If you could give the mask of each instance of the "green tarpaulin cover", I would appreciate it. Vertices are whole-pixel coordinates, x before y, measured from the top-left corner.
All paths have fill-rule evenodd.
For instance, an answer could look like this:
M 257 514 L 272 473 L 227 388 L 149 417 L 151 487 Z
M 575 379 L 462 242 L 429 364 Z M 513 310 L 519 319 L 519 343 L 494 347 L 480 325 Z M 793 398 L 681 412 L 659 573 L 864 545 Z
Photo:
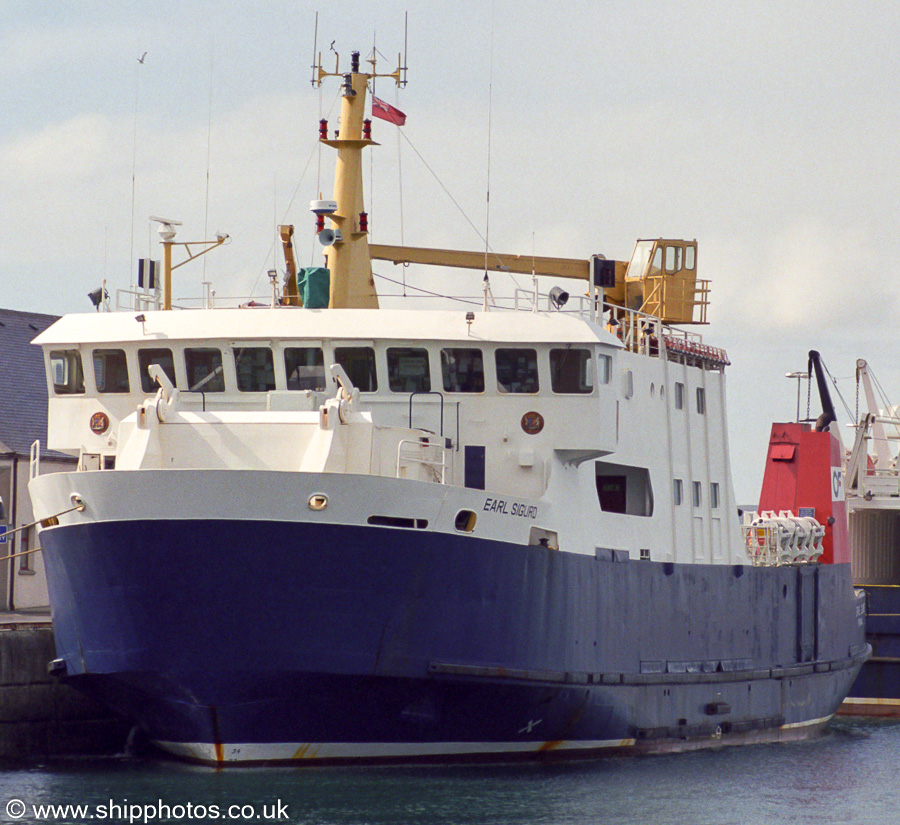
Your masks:
M 297 276 L 299 292 L 303 302 L 303 306 L 309 308 L 327 308 L 329 304 L 330 280 L 330 273 L 328 269 L 323 267 L 308 267 L 299 269 Z

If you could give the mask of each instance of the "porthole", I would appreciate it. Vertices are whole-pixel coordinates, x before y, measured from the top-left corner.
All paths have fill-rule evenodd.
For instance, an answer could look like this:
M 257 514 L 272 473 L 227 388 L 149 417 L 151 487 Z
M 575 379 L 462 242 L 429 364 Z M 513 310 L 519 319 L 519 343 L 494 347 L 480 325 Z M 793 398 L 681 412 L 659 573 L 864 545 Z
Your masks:
M 470 533 L 474 531 L 477 518 L 476 514 L 472 511 L 468 510 L 462 510 L 457 513 L 455 520 L 455 529 L 461 532 Z
M 318 511 L 324 510 L 328 504 L 328 499 L 326 495 L 322 494 L 313 494 L 309 499 L 308 505 L 311 510 Z

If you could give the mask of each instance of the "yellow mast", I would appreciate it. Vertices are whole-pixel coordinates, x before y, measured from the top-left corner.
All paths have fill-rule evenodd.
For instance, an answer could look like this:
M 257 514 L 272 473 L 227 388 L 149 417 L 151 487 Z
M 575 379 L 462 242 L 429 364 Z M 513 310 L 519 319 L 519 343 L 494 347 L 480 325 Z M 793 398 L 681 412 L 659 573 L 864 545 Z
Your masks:
M 335 175 L 334 196 L 337 208 L 330 216 L 335 240 L 325 249 L 326 265 L 330 272 L 330 308 L 378 308 L 378 299 L 373 280 L 367 235 L 367 219 L 363 199 L 362 148 L 375 144 L 369 135 L 369 124 L 364 123 L 368 79 L 381 76 L 394 78 L 398 85 L 402 85 L 400 65 L 392 74 L 380 75 L 375 72 L 375 60 L 371 58 L 372 69 L 370 73 L 360 72 L 358 52 L 352 52 L 351 72 L 341 75 L 337 65 L 334 73 L 325 72 L 321 67 L 321 55 L 313 83 L 319 85 L 325 76 L 341 76 L 343 80 L 342 102 L 339 133 L 336 139 L 327 138 L 327 124 L 321 124 L 320 142 L 338 151 Z

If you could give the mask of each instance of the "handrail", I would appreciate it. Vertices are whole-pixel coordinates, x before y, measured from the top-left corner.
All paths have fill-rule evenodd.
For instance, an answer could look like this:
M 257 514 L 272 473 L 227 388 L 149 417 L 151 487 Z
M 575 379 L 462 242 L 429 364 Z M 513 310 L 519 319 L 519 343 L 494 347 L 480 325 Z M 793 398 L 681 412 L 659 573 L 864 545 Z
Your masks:
M 446 484 L 446 472 L 450 465 L 446 459 L 448 450 L 446 446 L 431 442 L 424 443 L 420 440 L 402 439 L 398 443 L 397 454 L 396 477 L 400 479 L 401 463 L 404 461 L 408 463 L 416 463 L 426 467 L 430 467 L 439 470 L 438 474 L 439 478 L 434 478 L 438 483 Z M 403 445 L 414 445 L 418 450 L 429 449 L 435 449 L 440 451 L 440 460 L 430 459 L 424 456 L 403 455 Z

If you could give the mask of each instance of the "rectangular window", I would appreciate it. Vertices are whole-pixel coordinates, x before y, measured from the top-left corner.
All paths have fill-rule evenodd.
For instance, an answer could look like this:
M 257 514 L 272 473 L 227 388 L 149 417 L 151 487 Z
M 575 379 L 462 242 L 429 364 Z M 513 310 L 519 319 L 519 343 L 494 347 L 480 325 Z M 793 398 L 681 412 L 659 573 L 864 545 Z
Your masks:
M 665 257 L 666 271 L 669 273 L 674 273 L 682 269 L 682 248 L 677 246 L 667 246 L 665 249 Z
M 674 397 L 675 405 L 675 409 L 684 409 L 685 384 L 677 382 L 675 384 L 675 393 Z
M 142 390 L 146 393 L 154 393 L 158 388 L 156 382 L 149 376 L 148 367 L 157 363 L 174 386 L 176 383 L 173 354 L 170 348 L 150 348 L 138 350 L 138 356 Z
M 295 391 L 300 390 L 324 391 L 326 386 L 323 353 L 321 347 L 289 347 L 284 350 L 285 367 L 287 378 L 287 389 Z
M 693 507 L 698 508 L 702 505 L 702 487 L 701 482 L 697 481 L 692 482 L 693 498 Z
M 429 392 L 431 389 L 428 350 L 420 348 L 387 348 L 387 359 L 390 390 L 394 392 L 412 393 L 417 392 Z
M 83 370 L 81 356 L 79 350 L 66 350 L 62 351 L 50 351 L 50 363 L 54 392 L 59 395 L 72 394 L 81 394 L 85 393 Z
M 551 388 L 554 393 L 569 394 L 587 394 L 593 391 L 593 383 L 591 353 L 588 349 L 551 349 L 550 356 Z
M 222 356 L 219 348 L 203 348 L 186 348 L 184 353 L 188 388 L 191 392 L 225 392 Z
M 696 396 L 697 412 L 700 414 L 705 414 L 705 392 L 704 388 L 698 387 L 696 391 Z
M 606 355 L 598 355 L 598 366 L 599 382 L 602 384 L 609 384 L 611 379 L 611 364 L 612 360 L 610 356 Z
M 93 363 L 96 386 L 99 393 L 128 393 L 130 389 L 125 351 L 121 349 L 95 349 L 93 353 Z
M 710 504 L 711 508 L 716 509 L 719 507 L 719 503 L 720 499 L 719 494 L 719 483 L 710 483 Z
M 362 392 L 377 392 L 377 381 L 374 349 L 370 347 L 336 347 L 335 352 L 335 360 L 344 369 L 354 386 Z
M 513 393 L 537 393 L 539 388 L 536 350 L 527 348 L 496 349 L 495 357 L 497 374 L 498 389 L 502 392 Z
M 458 348 L 454 349 L 442 349 L 441 354 L 441 361 L 443 388 L 447 392 L 470 393 L 479 393 L 484 392 L 484 372 L 482 350 L 474 348 Z
M 274 362 L 272 350 L 268 347 L 237 347 L 233 349 L 238 388 L 242 392 L 268 392 L 275 389 Z
M 688 246 L 685 251 L 686 255 L 685 262 L 685 269 L 690 270 L 694 270 L 695 266 L 695 246 Z
M 683 502 L 683 483 L 681 479 L 673 479 L 673 501 L 675 506 L 681 506 Z
M 19 572 L 23 572 L 28 573 L 33 572 L 33 554 L 28 552 L 31 548 L 31 539 L 33 527 L 29 527 L 21 532 L 17 552 L 22 553 L 19 557 L 20 564 L 19 567 Z

